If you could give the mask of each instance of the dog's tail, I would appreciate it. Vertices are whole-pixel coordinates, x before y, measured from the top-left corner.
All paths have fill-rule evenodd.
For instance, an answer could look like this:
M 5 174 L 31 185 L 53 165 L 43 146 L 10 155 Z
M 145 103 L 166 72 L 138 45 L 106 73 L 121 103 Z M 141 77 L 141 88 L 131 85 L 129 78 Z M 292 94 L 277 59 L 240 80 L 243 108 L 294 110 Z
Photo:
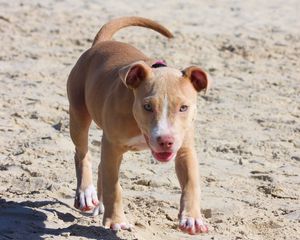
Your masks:
M 149 28 L 160 33 L 168 38 L 172 38 L 173 36 L 171 32 L 167 29 L 161 25 L 154 21 L 145 18 L 139 17 L 122 17 L 113 20 L 109 22 L 102 26 L 102 27 L 99 31 L 94 39 L 93 44 L 94 45 L 99 42 L 102 41 L 107 41 L 111 39 L 114 33 L 123 28 L 130 26 L 138 26 L 142 27 Z

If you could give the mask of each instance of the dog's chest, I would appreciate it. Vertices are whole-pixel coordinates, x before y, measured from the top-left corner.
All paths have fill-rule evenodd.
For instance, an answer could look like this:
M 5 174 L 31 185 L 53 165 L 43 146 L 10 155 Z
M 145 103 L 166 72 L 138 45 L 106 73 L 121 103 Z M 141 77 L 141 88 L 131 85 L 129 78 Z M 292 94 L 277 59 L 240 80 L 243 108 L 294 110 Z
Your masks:
M 137 136 L 136 136 L 127 140 L 128 141 L 124 144 L 131 150 L 134 151 L 138 151 L 143 150 L 148 148 L 147 144 L 144 137 L 145 136 L 139 135 Z

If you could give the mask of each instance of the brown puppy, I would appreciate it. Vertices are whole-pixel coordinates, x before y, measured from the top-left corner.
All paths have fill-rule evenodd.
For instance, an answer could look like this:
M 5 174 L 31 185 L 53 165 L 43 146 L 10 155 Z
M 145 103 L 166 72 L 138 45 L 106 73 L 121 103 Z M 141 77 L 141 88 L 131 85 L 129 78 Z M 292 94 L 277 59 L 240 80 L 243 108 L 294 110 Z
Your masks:
M 198 92 L 208 88 L 209 80 L 206 73 L 198 67 L 192 66 L 181 71 L 166 66 L 161 62 L 149 58 L 135 48 L 127 44 L 111 40 L 112 35 L 119 29 L 129 26 L 140 26 L 152 29 L 171 39 L 172 35 L 166 28 L 150 20 L 138 17 L 124 17 L 112 21 L 104 25 L 96 36 L 92 47 L 81 56 L 71 72 L 67 84 L 68 96 L 70 104 L 70 134 L 76 150 L 75 159 L 77 182 L 77 190 L 74 205 L 84 211 L 95 208 L 94 213 L 103 212 L 102 201 L 105 209 L 103 220 L 104 226 L 117 230 L 130 228 L 123 211 L 121 187 L 118 180 L 120 166 L 123 154 L 130 150 L 141 150 L 149 147 L 155 159 L 161 162 L 167 162 L 175 158 L 176 171 L 182 191 L 179 214 L 181 230 L 192 234 L 207 232 L 207 226 L 203 223 L 200 211 L 200 195 L 198 169 L 198 164 L 194 144 L 194 129 L 193 122 L 196 112 L 196 97 Z M 103 130 L 101 160 L 98 173 L 98 196 L 93 185 L 91 163 L 88 150 L 88 131 L 92 120 Z

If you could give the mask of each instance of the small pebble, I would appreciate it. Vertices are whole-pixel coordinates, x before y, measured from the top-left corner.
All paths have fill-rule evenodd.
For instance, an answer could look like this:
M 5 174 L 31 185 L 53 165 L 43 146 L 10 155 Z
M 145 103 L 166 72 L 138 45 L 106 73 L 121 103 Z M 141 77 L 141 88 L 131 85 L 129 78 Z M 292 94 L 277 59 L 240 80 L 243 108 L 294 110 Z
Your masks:
M 70 236 L 70 232 L 63 232 L 65 233 L 61 233 L 61 236 L 65 237 L 69 237 Z

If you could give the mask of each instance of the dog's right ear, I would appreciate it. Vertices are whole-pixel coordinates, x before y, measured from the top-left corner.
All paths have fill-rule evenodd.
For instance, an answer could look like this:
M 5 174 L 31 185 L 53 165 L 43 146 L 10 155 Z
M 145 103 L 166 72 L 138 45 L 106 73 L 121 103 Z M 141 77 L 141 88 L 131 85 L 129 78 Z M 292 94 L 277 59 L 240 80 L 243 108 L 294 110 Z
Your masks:
M 129 88 L 134 89 L 138 87 L 142 81 L 149 77 L 152 73 L 152 71 L 151 67 L 147 65 L 144 61 L 137 61 L 120 69 L 119 71 L 119 75 L 125 86 Z

